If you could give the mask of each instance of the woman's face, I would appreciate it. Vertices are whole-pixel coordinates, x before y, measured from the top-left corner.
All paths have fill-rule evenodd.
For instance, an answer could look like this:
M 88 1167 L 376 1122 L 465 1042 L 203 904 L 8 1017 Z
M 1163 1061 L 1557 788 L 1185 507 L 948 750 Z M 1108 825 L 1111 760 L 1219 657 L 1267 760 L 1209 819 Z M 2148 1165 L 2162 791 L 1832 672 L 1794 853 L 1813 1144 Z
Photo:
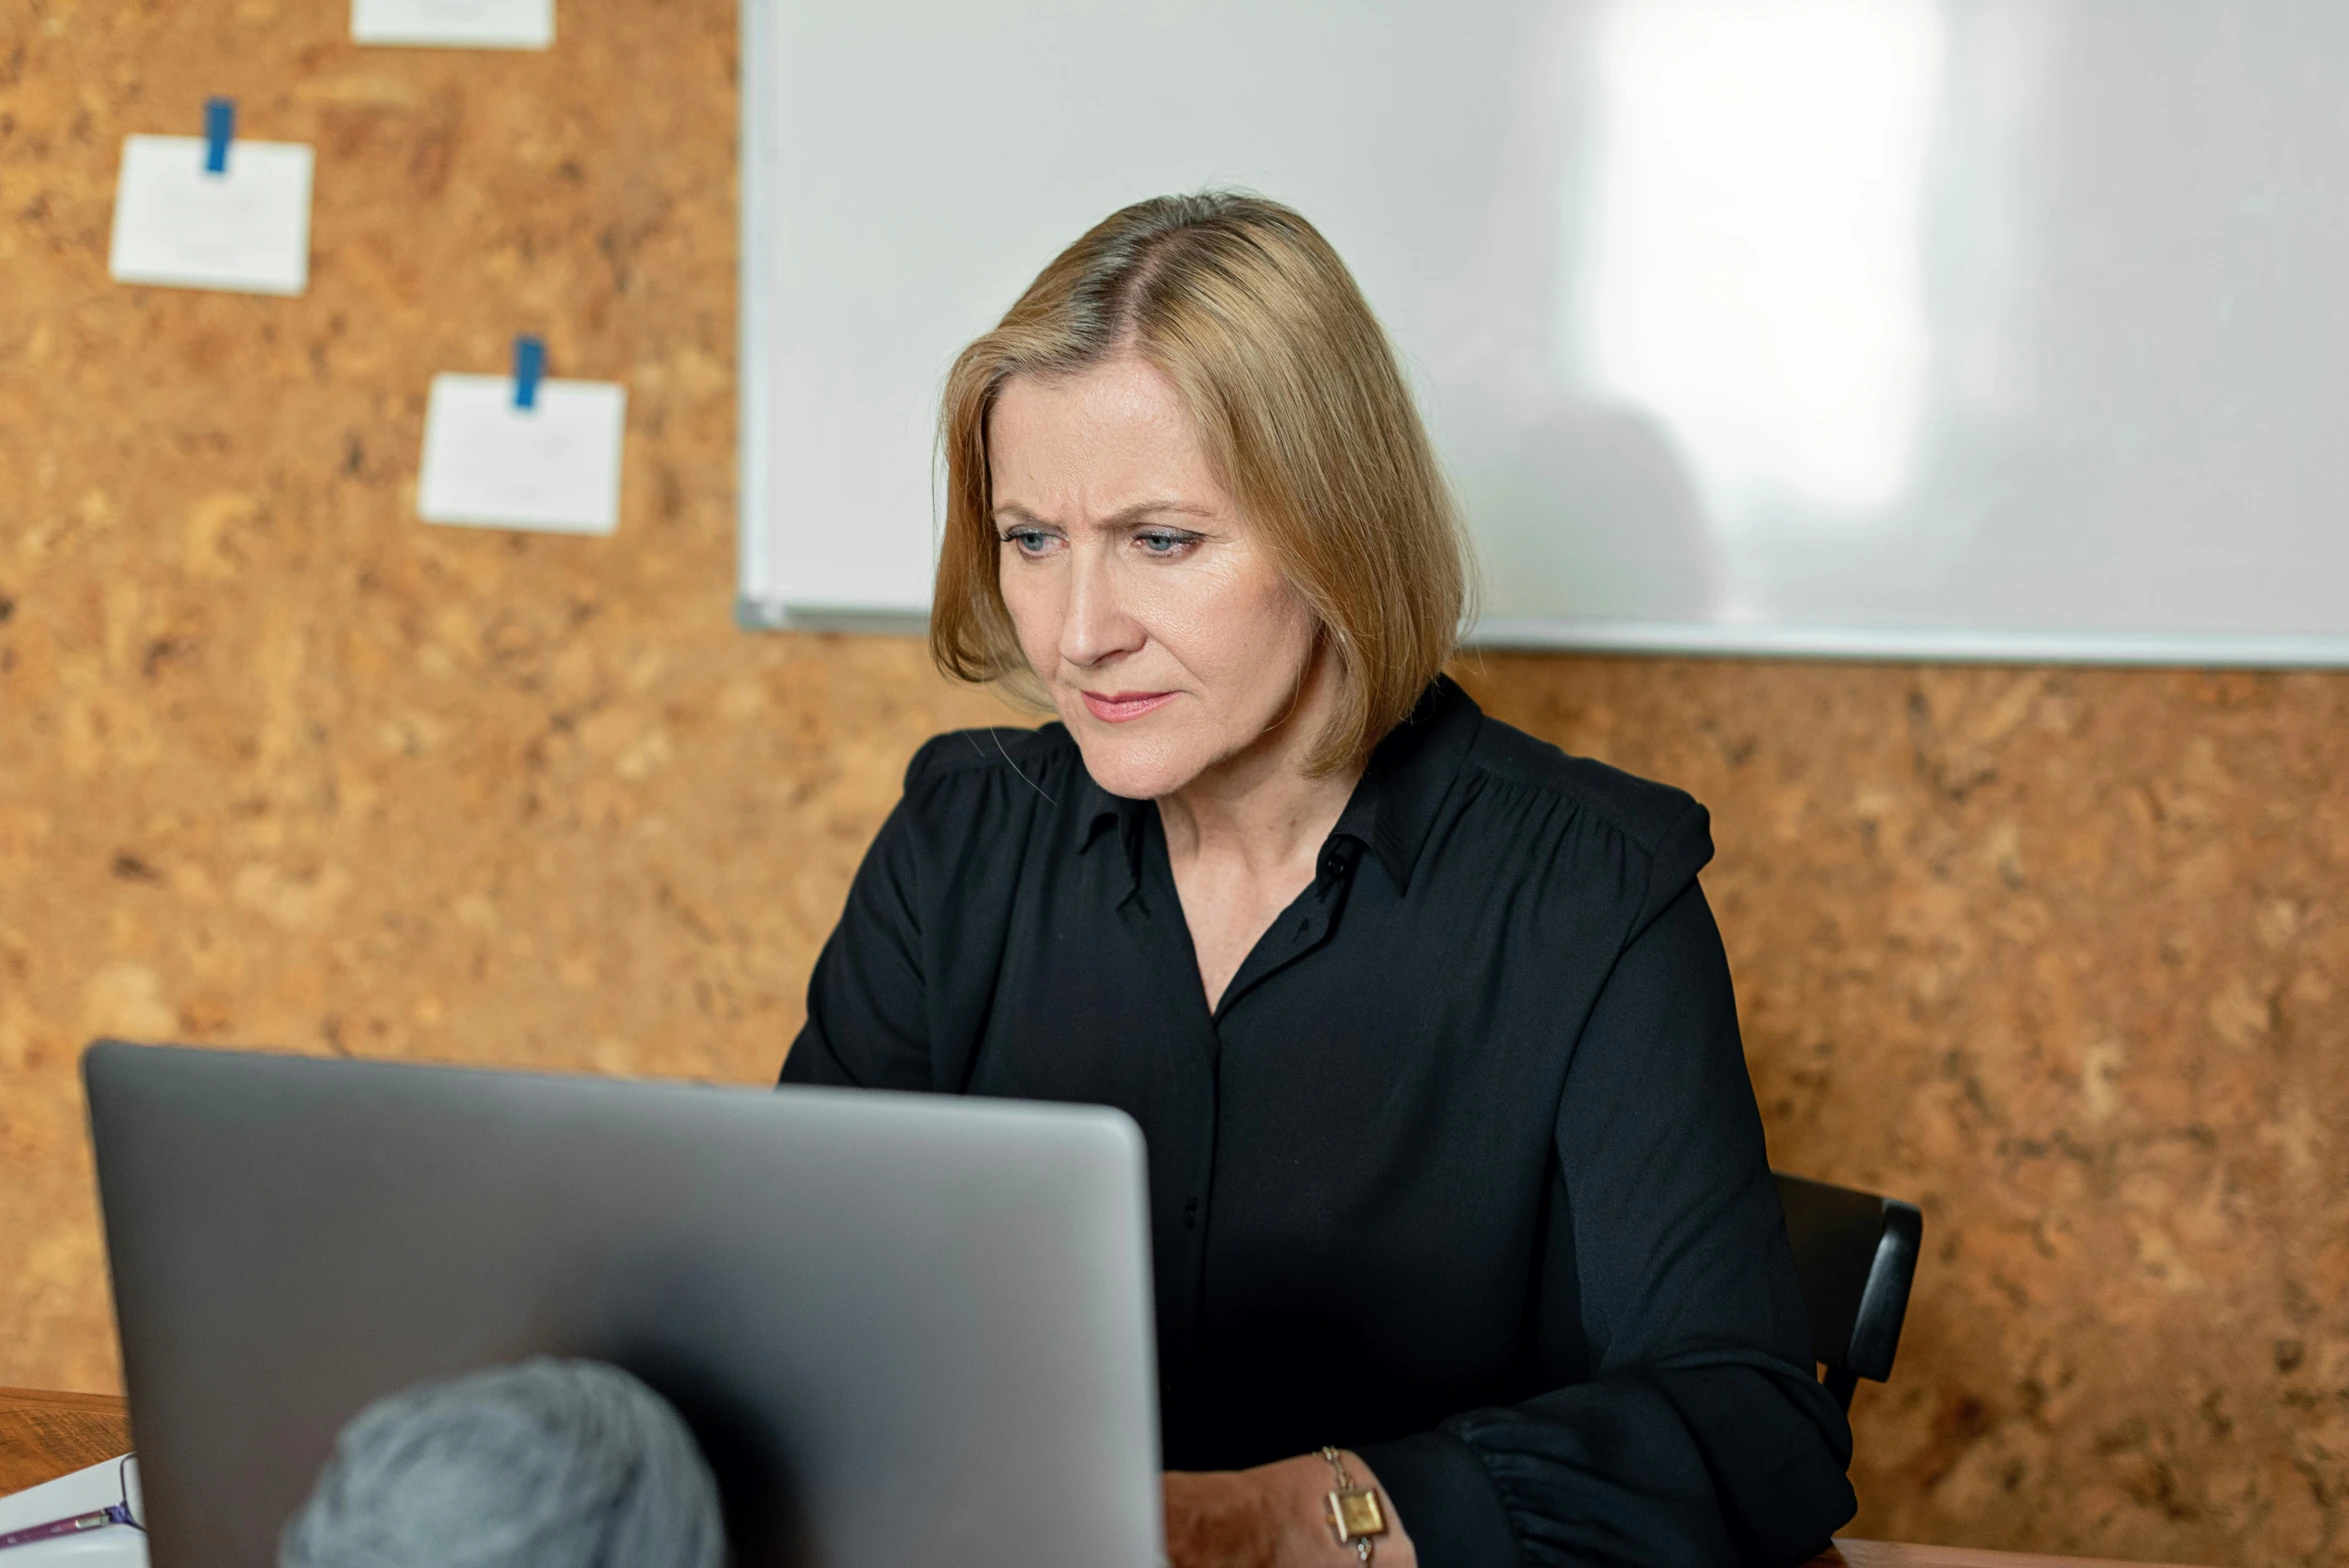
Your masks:
M 1290 717 L 1316 647 L 1316 620 L 1216 478 L 1179 393 L 1166 375 L 1136 357 L 1122 356 L 1073 377 L 1015 376 L 1001 388 L 989 421 L 988 440 L 1002 591 L 1030 666 L 1043 679 L 1094 780 L 1114 794 L 1134 799 L 1168 796 L 1262 742 Z

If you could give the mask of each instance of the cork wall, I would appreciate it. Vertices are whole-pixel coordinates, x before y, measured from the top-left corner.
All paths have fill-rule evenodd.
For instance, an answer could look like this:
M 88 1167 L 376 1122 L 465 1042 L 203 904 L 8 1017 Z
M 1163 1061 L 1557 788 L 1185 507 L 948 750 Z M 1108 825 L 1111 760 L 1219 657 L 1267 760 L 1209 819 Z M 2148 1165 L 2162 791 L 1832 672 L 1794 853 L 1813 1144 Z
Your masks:
M 939 682 L 910 641 L 743 634 L 733 629 L 734 0 L 567 0 L 550 55 L 354 49 L 344 0 L 0 1 L 0 1384 L 106 1390 L 117 1378 L 73 1055 L 91 1033 L 741 1081 L 770 1078 L 798 1020 L 806 973 L 911 749 L 935 729 L 1001 717 L 992 699 Z M 2349 677 L 1485 657 L 1462 672 L 1491 710 L 1556 742 L 1689 787 L 1714 807 L 1722 854 L 1707 879 L 1735 961 L 1755 1078 L 1780 1166 L 1910 1197 L 1926 1210 L 1927 1250 L 1895 1380 L 1858 1395 L 1858 1533 L 2229 1565 L 2349 1561 L 2349 769 Z M 622 527 L 610 541 L 430 529 L 412 519 L 424 395 L 435 370 L 497 371 L 521 331 L 546 336 L 553 374 L 625 381 L 631 393 Z M 127 132 L 195 132 L 208 94 L 236 96 L 242 134 L 317 148 L 311 288 L 296 301 L 116 286 L 104 274 L 114 168 Z

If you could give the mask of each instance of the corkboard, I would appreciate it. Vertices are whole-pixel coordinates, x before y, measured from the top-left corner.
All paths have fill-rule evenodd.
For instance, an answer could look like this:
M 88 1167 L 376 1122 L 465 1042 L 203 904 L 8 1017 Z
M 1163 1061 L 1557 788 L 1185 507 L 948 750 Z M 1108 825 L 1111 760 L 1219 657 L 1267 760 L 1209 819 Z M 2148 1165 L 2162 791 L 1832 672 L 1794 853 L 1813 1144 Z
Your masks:
M 91 1033 L 750 1080 L 770 1076 L 796 1025 L 806 972 L 911 748 L 936 728 L 1001 714 L 990 698 L 946 688 L 909 643 L 744 636 L 731 626 L 735 245 L 733 0 L 567 0 L 551 54 L 355 49 L 345 0 L 0 4 L 0 745 L 0 1384 L 106 1390 L 116 1381 L 73 1055 Z M 612 541 L 426 528 L 412 514 L 425 395 L 436 370 L 500 371 L 521 331 L 546 337 L 550 374 L 625 381 L 630 392 L 621 532 Z M 104 264 L 121 137 L 199 126 L 208 94 L 237 98 L 241 135 L 311 143 L 317 159 L 311 287 L 297 300 L 113 285 Z
M 91 1033 L 748 1081 L 772 1076 L 848 877 L 920 738 L 1002 711 L 933 677 L 912 642 L 743 634 L 733 630 L 735 0 L 567 0 L 551 55 L 353 49 L 344 0 L 0 0 L 0 789 L 0 1384 L 108 1390 L 117 1382 L 73 1053 Z M 1735 960 L 1754 1073 L 1780 1165 L 1918 1200 L 1928 1246 L 1895 1380 L 1858 1395 L 1860 1533 L 2204 1563 L 2333 1562 L 2349 1557 L 2349 685 L 2349 678 L 1490 657 L 1464 673 L 1493 711 L 1563 744 L 1686 786 L 1713 805 L 1723 854 L 1707 878 Z M 547 337 L 553 374 L 624 380 L 631 391 L 622 529 L 608 542 L 427 529 L 412 519 L 413 473 L 430 374 L 498 370 L 519 331 Z M 121 136 L 195 129 L 211 93 L 237 96 L 243 133 L 317 147 L 312 287 L 293 301 L 113 286 L 103 264 Z

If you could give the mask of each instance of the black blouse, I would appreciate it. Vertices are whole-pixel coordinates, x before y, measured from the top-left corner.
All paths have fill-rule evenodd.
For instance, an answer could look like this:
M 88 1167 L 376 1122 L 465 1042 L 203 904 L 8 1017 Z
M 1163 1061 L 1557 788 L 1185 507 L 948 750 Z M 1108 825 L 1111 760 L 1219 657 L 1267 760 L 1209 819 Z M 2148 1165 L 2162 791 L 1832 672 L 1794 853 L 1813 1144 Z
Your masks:
M 1725 952 L 1695 876 L 1711 855 L 1707 813 L 1687 795 L 1560 752 L 1484 715 L 1457 686 L 1441 680 L 1378 749 L 1322 851 L 1317 878 L 1260 939 L 1210 1015 L 1155 808 L 1095 786 L 1063 727 L 950 733 L 920 750 L 817 966 L 782 1080 L 1108 1104 L 1135 1117 L 1148 1143 L 1165 1463 L 1176 1470 L 1243 1467 L 1338 1444 L 1363 1453 L 1432 1568 L 1579 1563 L 1795 1563 L 1853 1514 L 1847 1421 L 1819 1384 L 1737 1027 Z

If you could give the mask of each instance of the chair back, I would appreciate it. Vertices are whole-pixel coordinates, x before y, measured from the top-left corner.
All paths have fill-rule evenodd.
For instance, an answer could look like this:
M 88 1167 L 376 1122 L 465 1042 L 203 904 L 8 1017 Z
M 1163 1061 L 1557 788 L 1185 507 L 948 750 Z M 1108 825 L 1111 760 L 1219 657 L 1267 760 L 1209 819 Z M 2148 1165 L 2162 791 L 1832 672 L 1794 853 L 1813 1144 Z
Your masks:
M 1921 1212 L 1905 1201 L 1774 1172 L 1810 1329 L 1815 1360 L 1823 1367 L 1823 1380 L 1847 1411 L 1858 1377 L 1883 1382 L 1890 1374 L 1913 1281 L 1921 1236 Z

